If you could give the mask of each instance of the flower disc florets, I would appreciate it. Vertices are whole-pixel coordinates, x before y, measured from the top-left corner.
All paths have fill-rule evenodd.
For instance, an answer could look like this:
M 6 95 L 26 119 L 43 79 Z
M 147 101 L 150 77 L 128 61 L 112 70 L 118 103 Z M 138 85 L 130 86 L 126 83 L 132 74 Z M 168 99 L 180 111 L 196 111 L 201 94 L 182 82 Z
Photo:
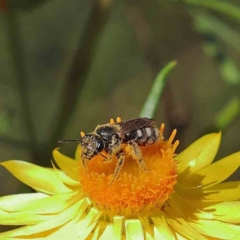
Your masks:
M 176 183 L 177 171 L 176 161 L 174 159 L 174 152 L 178 144 L 178 140 L 173 144 L 171 143 L 177 131 L 173 131 L 171 137 L 166 142 L 162 137 L 158 142 L 151 145 L 140 147 L 142 152 L 143 158 L 147 166 L 148 170 L 146 171 L 141 170 L 134 159 L 132 159 L 128 145 L 123 144 L 122 147 L 126 157 L 118 179 L 111 183 L 117 162 L 116 156 L 110 163 L 105 163 L 102 156 L 99 155 L 90 160 L 87 165 L 87 171 L 81 165 L 80 170 L 80 180 L 83 189 L 92 202 L 94 204 L 99 208 L 107 211 L 109 215 L 119 214 L 130 217 L 138 215 L 145 211 L 160 209 L 173 192 L 173 188 Z M 164 125 L 162 125 L 160 129 L 160 136 L 163 136 Z

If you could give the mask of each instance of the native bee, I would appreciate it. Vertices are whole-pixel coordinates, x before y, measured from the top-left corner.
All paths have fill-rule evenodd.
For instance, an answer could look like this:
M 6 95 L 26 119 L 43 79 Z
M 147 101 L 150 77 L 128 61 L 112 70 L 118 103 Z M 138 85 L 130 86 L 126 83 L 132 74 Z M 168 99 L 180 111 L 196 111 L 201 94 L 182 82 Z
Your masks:
M 127 121 L 123 122 L 118 117 L 116 123 L 112 118 L 109 123 L 97 126 L 93 132 L 87 134 L 81 133 L 82 139 L 59 140 L 60 143 L 65 143 L 69 141 L 75 141 L 80 142 L 82 149 L 81 157 L 83 166 L 86 168 L 86 162 L 92 159 L 94 156 L 99 155 L 103 156 L 103 161 L 108 162 L 112 161 L 113 156 L 116 156 L 118 160 L 115 170 L 113 174 L 113 178 L 111 183 L 118 178 L 121 169 L 124 163 L 125 159 L 125 154 L 122 148 L 122 144 L 127 144 L 131 148 L 131 152 L 132 158 L 136 161 L 138 165 L 143 171 L 147 171 L 147 167 L 142 157 L 142 153 L 139 146 L 144 146 L 153 144 L 158 141 L 160 137 L 159 130 L 156 126 L 156 121 L 152 119 L 146 118 L 141 118 L 131 119 Z M 100 153 L 104 150 L 108 153 L 107 158 Z

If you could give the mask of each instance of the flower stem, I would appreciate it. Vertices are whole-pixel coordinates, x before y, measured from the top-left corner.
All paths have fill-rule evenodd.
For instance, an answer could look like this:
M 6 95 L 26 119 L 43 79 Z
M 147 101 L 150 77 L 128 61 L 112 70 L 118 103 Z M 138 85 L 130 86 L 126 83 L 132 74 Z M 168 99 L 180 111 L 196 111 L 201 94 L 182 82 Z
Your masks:
M 152 118 L 154 115 L 158 105 L 159 99 L 160 98 L 164 88 L 165 84 L 166 78 L 172 69 L 176 66 L 177 62 L 175 61 L 171 61 L 173 62 L 168 63 L 160 72 L 157 76 L 155 80 L 145 103 L 140 114 L 140 117 L 147 117 Z

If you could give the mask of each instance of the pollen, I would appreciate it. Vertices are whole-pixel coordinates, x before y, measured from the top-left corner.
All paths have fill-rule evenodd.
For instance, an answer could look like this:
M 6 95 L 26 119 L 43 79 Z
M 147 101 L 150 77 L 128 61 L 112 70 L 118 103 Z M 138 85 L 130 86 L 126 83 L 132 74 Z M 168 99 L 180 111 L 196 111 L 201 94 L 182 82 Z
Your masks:
M 85 134 L 82 130 L 80 133 L 80 134 L 82 138 L 86 135 Z
M 80 182 L 85 193 L 95 206 L 105 211 L 110 215 L 118 214 L 123 215 L 126 217 L 133 217 L 142 213 L 145 211 L 160 211 L 173 192 L 177 177 L 177 166 L 175 158 L 175 151 L 180 141 L 173 142 L 176 134 L 176 130 L 174 130 L 168 140 L 163 139 L 164 124 L 161 124 L 159 131 L 161 137 L 159 141 L 151 145 L 140 147 L 142 155 L 147 167 L 146 171 L 140 168 L 134 159 L 132 159 L 128 145 L 122 143 L 122 148 L 125 155 L 125 161 L 118 178 L 112 182 L 113 174 L 118 160 L 115 156 L 111 162 L 104 162 L 103 156 L 99 155 L 96 156 L 87 163 L 87 170 L 80 165 Z

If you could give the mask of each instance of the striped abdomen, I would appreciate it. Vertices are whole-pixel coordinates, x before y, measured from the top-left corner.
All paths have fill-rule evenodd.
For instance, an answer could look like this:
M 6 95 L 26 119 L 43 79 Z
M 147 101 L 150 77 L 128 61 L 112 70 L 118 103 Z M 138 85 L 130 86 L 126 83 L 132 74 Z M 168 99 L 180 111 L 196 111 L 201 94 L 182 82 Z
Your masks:
M 148 127 L 136 130 L 135 130 L 124 135 L 123 142 L 126 143 L 131 140 L 135 141 L 137 144 L 141 146 L 150 145 L 158 141 L 159 137 L 159 129 L 157 128 L 151 127 Z

